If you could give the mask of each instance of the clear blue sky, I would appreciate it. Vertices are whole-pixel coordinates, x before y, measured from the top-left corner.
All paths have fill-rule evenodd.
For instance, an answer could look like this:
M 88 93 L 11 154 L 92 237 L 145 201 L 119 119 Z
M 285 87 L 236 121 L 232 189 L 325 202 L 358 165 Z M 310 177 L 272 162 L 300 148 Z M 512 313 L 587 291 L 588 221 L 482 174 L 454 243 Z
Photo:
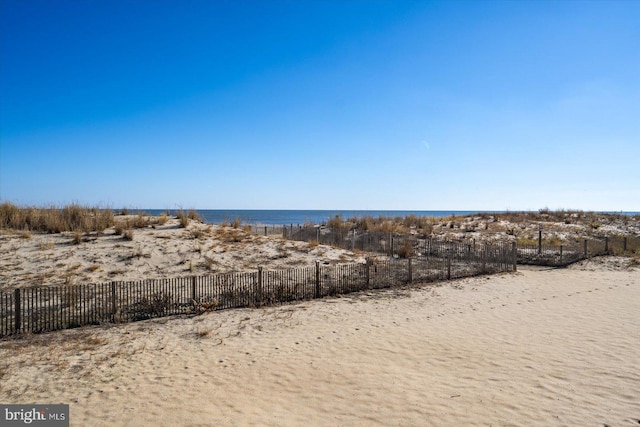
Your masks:
M 396 1 L 302 0 L 290 1 L 0 0 L 0 200 L 32 205 L 77 203 L 145 208 L 316 209 L 518 210 L 548 208 L 640 211 L 640 1 Z

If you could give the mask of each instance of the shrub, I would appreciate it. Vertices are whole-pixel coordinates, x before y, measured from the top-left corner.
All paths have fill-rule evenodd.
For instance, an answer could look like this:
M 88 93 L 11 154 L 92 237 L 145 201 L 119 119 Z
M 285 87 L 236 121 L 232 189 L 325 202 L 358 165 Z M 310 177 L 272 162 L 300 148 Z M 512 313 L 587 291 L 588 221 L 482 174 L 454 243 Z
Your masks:
M 409 258 L 413 256 L 414 254 L 413 246 L 409 241 L 405 241 L 398 249 L 398 256 L 401 258 Z
M 187 214 L 186 215 L 182 209 L 181 209 L 176 212 L 176 217 L 178 218 L 180 227 L 185 228 L 187 227 L 189 222 L 189 218 Z
M 144 297 L 136 304 L 134 306 L 133 320 L 140 320 L 147 319 L 151 317 L 160 317 L 165 315 L 174 305 L 173 298 L 171 294 L 163 292 L 157 292 L 148 297 Z
M 187 217 L 191 220 L 198 221 L 202 221 L 202 219 L 199 215 L 196 210 L 189 210 L 187 213 Z
M 125 230 L 122 235 L 125 240 L 129 241 L 133 241 L 134 239 L 134 234 L 132 229 L 130 228 L 126 230 Z

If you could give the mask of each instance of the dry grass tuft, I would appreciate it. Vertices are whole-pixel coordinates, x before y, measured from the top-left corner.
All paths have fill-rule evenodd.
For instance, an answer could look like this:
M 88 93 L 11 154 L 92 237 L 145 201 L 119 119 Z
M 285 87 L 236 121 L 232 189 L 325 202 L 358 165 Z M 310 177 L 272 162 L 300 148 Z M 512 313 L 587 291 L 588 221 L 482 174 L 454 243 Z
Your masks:
M 203 230 L 198 228 L 191 230 L 190 234 L 192 238 L 197 239 L 201 239 L 207 237 L 208 233 L 207 230 Z
M 214 268 L 216 264 L 216 260 L 213 258 L 209 257 L 205 257 L 204 260 L 204 266 L 209 270 L 214 270 Z
M 83 241 L 83 236 L 81 232 L 79 231 L 75 231 L 73 234 L 73 236 L 71 242 L 72 244 L 77 245 L 81 244 Z
M 40 242 L 39 245 L 38 244 L 40 250 L 51 250 L 55 248 L 55 245 L 53 241 L 48 241 L 46 242 Z
M 134 239 L 134 234 L 132 229 L 130 228 L 129 228 L 122 233 L 123 239 L 129 241 L 133 241 Z
M 408 241 L 406 241 L 399 247 L 397 252 L 399 257 L 402 258 L 410 258 L 414 256 L 414 248 L 412 244 Z
M 205 338 L 210 336 L 212 331 L 210 330 L 212 329 L 199 329 L 195 331 L 195 334 L 196 338 Z
M 179 210 L 176 212 L 176 216 L 179 221 L 180 227 L 184 228 L 188 228 L 187 227 L 189 223 L 189 219 L 187 215 L 185 214 L 183 210 Z
M 191 220 L 201 222 L 203 222 L 202 218 L 199 216 L 196 210 L 189 210 L 187 213 L 187 217 Z
M 32 239 L 33 236 L 32 236 L 31 232 L 27 231 L 22 231 L 18 233 L 18 237 L 22 239 L 28 239 L 26 240 Z
M 240 243 L 244 241 L 249 239 L 249 235 L 242 230 L 236 228 L 220 226 L 216 231 L 215 237 L 225 243 Z

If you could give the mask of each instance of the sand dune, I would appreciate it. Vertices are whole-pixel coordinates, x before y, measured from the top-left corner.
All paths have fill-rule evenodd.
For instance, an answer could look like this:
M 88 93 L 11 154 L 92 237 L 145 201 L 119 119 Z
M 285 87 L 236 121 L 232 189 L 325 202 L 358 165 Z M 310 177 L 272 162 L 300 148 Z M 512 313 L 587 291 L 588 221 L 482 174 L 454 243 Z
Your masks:
M 264 236 L 253 234 L 242 229 L 191 221 L 187 228 L 180 228 L 177 218 L 171 218 L 166 223 L 133 230 L 133 240 L 126 240 L 112 228 L 108 229 L 100 236 L 84 236 L 81 244 L 73 244 L 73 233 L 46 234 L 17 232 L 4 230 L 0 233 L 0 288 L 70 284 L 79 284 L 148 279 L 247 271 L 256 271 L 259 265 L 269 269 L 285 269 L 312 265 L 317 260 L 326 263 L 343 263 L 364 262 L 364 256 L 342 249 L 302 242 L 286 240 L 276 236 Z
M 578 264 L 568 269 L 521 269 L 518 273 L 460 280 L 440 285 L 391 290 L 261 309 L 216 312 L 193 318 L 162 319 L 104 328 L 85 328 L 1 343 L 0 401 L 11 403 L 40 402 L 71 404 L 71 425 L 113 426 L 176 425 L 564 425 L 638 425 L 640 407 L 640 271 L 623 268 L 620 259 L 610 258 Z

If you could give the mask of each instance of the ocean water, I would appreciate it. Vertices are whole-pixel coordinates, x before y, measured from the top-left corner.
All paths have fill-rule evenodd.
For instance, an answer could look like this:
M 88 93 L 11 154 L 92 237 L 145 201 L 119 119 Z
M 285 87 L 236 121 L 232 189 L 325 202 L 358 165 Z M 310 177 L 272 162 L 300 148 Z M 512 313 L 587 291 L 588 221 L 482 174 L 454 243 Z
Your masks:
M 208 223 L 217 224 L 224 222 L 231 222 L 238 218 L 245 224 L 278 225 L 300 224 L 309 223 L 320 224 L 324 223 L 334 216 L 339 215 L 344 219 L 355 217 L 361 217 L 370 216 L 376 218 L 380 216 L 389 217 L 404 217 L 410 215 L 434 217 L 444 217 L 453 215 L 460 216 L 482 213 L 504 213 L 504 211 L 430 210 L 426 211 L 414 210 L 197 210 L 198 214 Z M 167 210 L 161 209 L 142 209 L 142 211 L 152 215 L 159 215 Z M 638 212 L 615 212 L 630 215 L 638 215 Z
M 276 225 L 302 224 L 307 223 L 321 224 L 338 215 L 345 219 L 353 217 L 363 217 L 367 216 L 376 217 L 382 216 L 387 217 L 404 217 L 409 215 L 439 217 L 455 215 L 465 215 L 478 213 L 481 211 L 412 211 L 388 210 L 384 211 L 374 210 L 196 210 L 201 217 L 208 223 L 218 224 L 224 222 L 232 222 L 238 217 L 242 223 L 253 224 Z M 158 209 L 143 209 L 142 211 L 152 215 L 158 215 L 166 211 Z

